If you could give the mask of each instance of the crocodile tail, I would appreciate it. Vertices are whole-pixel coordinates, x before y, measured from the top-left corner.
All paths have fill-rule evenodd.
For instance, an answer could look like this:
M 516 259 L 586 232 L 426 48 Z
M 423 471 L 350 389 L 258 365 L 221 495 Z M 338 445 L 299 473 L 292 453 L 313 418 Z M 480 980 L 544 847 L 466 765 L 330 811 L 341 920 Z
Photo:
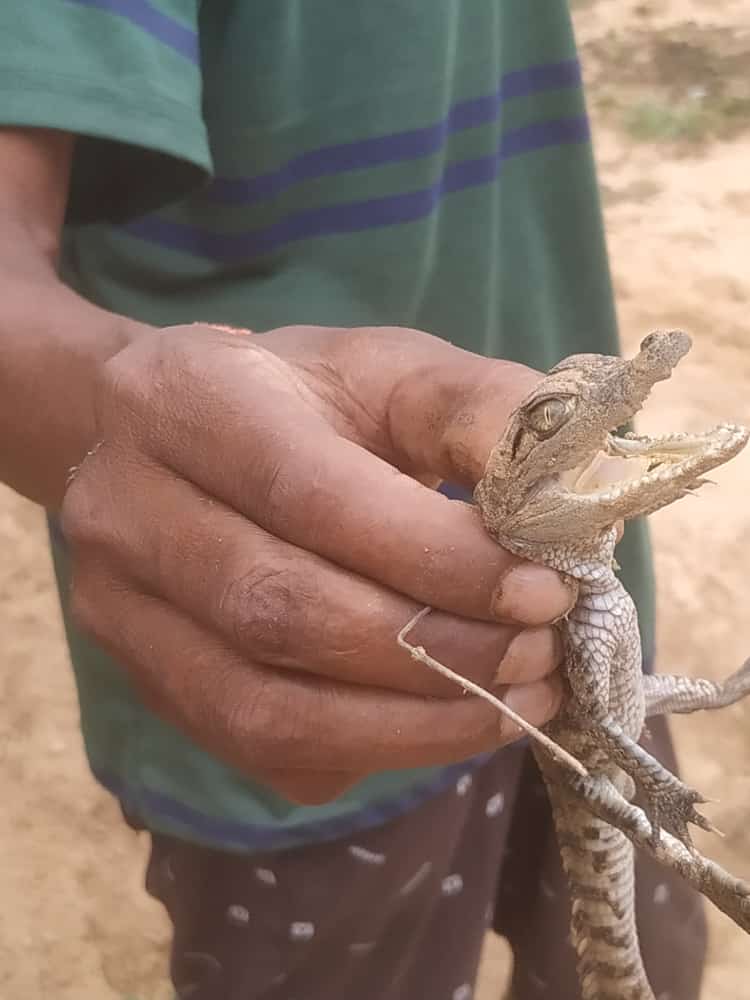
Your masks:
M 552 804 L 555 828 L 571 896 L 571 940 L 577 956 L 577 966 L 583 1000 L 655 1000 L 641 958 L 635 916 L 635 880 L 633 847 L 629 840 L 619 831 L 595 817 L 559 786 L 559 776 L 556 784 L 552 779 L 547 785 Z

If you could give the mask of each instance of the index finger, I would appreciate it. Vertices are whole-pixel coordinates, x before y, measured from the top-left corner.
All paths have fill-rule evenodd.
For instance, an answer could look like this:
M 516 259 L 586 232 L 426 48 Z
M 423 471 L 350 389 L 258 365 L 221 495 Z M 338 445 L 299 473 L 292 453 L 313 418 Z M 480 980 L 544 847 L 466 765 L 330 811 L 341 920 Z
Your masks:
M 553 571 L 517 560 L 490 539 L 472 506 L 452 501 L 426 487 L 335 429 L 295 372 L 253 340 L 215 333 L 207 346 L 205 332 L 177 335 L 164 334 L 155 344 L 136 343 L 110 362 L 110 374 L 130 411 L 143 416 L 135 430 L 144 451 L 278 537 L 405 594 L 416 601 L 467 617 L 537 625 L 557 618 L 569 609 L 574 595 Z M 158 368 L 157 392 L 145 385 L 137 351 L 156 351 L 152 366 Z M 474 359 L 454 382 L 464 397 L 469 365 L 477 372 Z M 108 440 L 116 448 L 119 429 L 115 424 Z M 418 354 L 410 360 L 411 370 L 426 359 Z M 175 416 L 174 407 L 180 398 L 189 402 Z M 449 372 L 444 364 L 441 392 Z
M 165 602 L 126 587 L 102 574 L 94 587 L 92 578 L 84 589 L 73 588 L 73 613 L 79 625 L 124 664 L 148 707 L 200 743 L 202 747 L 250 774 L 262 774 L 273 768 L 361 773 L 436 765 L 462 760 L 518 739 L 523 734 L 517 725 L 478 698 L 434 699 L 388 689 L 351 685 L 317 676 L 270 669 L 239 655 L 234 649 Z M 542 726 L 554 716 L 560 701 L 560 683 L 553 677 L 508 688 L 502 700 L 532 725 Z

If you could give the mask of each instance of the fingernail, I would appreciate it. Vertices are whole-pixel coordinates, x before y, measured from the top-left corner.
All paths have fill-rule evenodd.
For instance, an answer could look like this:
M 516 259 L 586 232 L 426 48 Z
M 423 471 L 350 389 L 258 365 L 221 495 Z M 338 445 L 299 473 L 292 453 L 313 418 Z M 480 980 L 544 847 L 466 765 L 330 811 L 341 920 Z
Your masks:
M 562 686 L 552 678 L 528 684 L 510 685 L 503 699 L 510 708 L 532 725 L 539 727 L 550 721 L 558 712 L 562 698 Z M 508 731 L 517 730 L 520 736 L 523 732 L 513 723 L 508 721 Z
M 551 626 L 526 628 L 512 639 L 505 652 L 496 673 L 493 684 L 500 685 L 527 683 L 541 679 L 549 674 L 561 664 L 564 654 L 563 644 L 557 629 Z
M 492 596 L 491 611 L 497 619 L 531 625 L 539 625 L 556 621 L 568 614 L 576 602 L 577 588 L 575 582 L 542 565 L 526 562 L 521 562 L 509 569 L 501 578 Z

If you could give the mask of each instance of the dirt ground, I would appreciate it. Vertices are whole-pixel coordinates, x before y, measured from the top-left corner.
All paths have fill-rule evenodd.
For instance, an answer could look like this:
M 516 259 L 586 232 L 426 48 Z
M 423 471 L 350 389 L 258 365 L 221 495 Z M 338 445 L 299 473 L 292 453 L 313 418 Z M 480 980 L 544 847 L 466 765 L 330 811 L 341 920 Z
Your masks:
M 750 19 L 746 0 L 579 0 L 574 4 L 594 126 L 614 276 L 625 347 L 632 350 L 645 333 L 658 327 L 681 327 L 693 334 L 695 346 L 674 380 L 660 388 L 639 426 L 644 430 L 698 429 L 722 419 L 750 424 L 750 351 L 747 346 L 750 293 Z M 82 758 L 74 697 L 51 581 L 40 512 L 5 489 L 0 491 L 0 784 L 5 804 L 0 816 L 0 997 L 6 1000 L 166 1000 L 171 994 L 163 978 L 167 931 L 161 912 L 139 889 L 145 844 L 122 828 L 115 806 L 92 782 Z M 750 547 L 750 452 L 713 476 L 719 485 L 652 518 L 659 585 L 659 660 L 661 669 L 719 676 L 735 668 L 750 651 L 746 569 Z M 700 846 L 735 873 L 750 878 L 750 703 L 716 715 L 676 721 L 675 730 L 683 768 L 690 782 L 721 802 L 708 808 L 727 839 L 700 837 Z M 712 913 L 710 961 L 703 996 L 712 1000 L 736 1000 L 750 994 L 746 981 L 750 948 L 746 937 L 718 913 Z M 477 997 L 498 1000 L 508 961 L 500 944 L 489 942 Z

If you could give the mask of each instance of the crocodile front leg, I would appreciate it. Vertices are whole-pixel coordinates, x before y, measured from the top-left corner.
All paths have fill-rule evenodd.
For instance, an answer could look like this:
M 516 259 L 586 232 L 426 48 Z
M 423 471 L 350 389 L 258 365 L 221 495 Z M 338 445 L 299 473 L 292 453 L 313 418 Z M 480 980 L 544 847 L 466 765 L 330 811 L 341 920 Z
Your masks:
M 625 732 L 611 716 L 599 721 L 591 730 L 592 740 L 609 754 L 612 760 L 631 776 L 645 797 L 644 809 L 652 824 L 652 835 L 655 840 L 662 825 L 676 836 L 691 850 L 693 846 L 687 824 L 692 823 L 710 832 L 716 828 L 694 808 L 696 804 L 706 802 L 706 798 L 682 782 Z M 685 713 L 722 708 L 737 702 L 750 694 L 750 659 L 739 670 L 721 683 L 702 678 L 690 678 L 674 675 L 652 675 L 642 677 L 646 716 L 670 713 Z
M 652 839 L 657 840 L 662 825 L 691 849 L 692 845 L 688 823 L 712 831 L 712 825 L 694 807 L 707 800 L 675 776 L 638 743 L 646 713 L 644 677 L 641 672 L 640 641 L 636 610 L 630 597 L 613 573 L 582 580 L 579 601 L 567 624 L 567 675 L 573 697 L 568 707 L 568 716 L 588 739 L 588 745 L 632 778 L 643 798 L 643 808 L 652 825 Z
M 620 725 L 609 716 L 589 729 L 590 738 L 595 745 L 606 752 L 612 761 L 632 778 L 644 799 L 643 808 L 652 825 L 652 839 L 657 840 L 662 826 L 671 832 L 687 847 L 693 849 L 688 824 L 692 823 L 709 832 L 714 830 L 713 825 L 695 809 L 695 805 L 709 800 L 684 783 L 634 740 L 624 733 Z

